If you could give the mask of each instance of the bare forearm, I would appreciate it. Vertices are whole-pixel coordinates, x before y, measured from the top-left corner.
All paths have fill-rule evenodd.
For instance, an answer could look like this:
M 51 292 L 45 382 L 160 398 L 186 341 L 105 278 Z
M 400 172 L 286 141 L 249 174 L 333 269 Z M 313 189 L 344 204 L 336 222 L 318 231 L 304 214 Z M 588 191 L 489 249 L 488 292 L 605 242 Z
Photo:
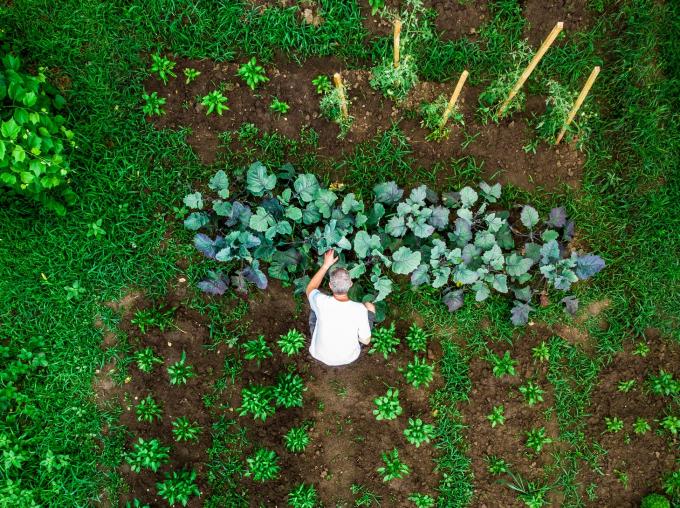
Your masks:
M 322 265 L 320 269 L 316 272 L 308 284 L 306 290 L 306 294 L 308 295 L 314 290 L 320 287 L 327 272 L 330 267 L 326 266 L 327 265 Z

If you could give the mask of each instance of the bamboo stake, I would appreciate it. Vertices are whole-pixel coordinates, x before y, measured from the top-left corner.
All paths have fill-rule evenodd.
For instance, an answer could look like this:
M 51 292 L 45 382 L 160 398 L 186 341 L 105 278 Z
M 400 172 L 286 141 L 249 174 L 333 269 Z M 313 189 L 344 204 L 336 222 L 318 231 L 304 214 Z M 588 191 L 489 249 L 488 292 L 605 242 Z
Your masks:
M 340 105 L 341 109 L 341 113 L 342 117 L 346 120 L 349 116 L 342 78 L 339 73 L 335 73 L 333 77 L 334 83 L 339 95 L 341 103 Z
M 584 101 L 600 71 L 600 66 L 595 66 L 582 89 L 571 110 L 564 125 L 556 139 L 555 144 L 559 144 L 565 134 L 568 127 L 574 119 L 577 113 Z
M 400 35 L 402 27 L 402 22 L 398 18 L 394 23 L 393 48 L 393 65 L 395 69 L 399 67 L 400 53 Z
M 515 84 L 508 96 L 502 104 L 497 115 L 500 117 L 531 74 L 542 58 L 553 43 L 563 28 L 563 22 L 558 22 L 554 27 L 542 44 L 520 77 Z
M 439 127 L 440 130 L 444 128 L 462 90 L 464 84 L 469 74 L 468 70 L 464 70 L 459 78 L 457 83 L 446 108 L 442 116 Z

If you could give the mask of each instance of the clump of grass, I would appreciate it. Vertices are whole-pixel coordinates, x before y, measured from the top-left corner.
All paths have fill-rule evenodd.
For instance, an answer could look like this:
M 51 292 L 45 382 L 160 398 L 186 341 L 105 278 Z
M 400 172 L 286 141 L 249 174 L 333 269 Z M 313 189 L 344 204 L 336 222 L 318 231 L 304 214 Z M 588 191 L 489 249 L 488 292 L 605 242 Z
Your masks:
M 392 61 L 388 60 L 384 60 L 381 64 L 372 69 L 369 83 L 371 87 L 379 91 L 389 98 L 396 100 L 402 100 L 418 81 L 417 68 L 414 58 L 407 54 L 400 62 L 399 66 L 395 68 Z

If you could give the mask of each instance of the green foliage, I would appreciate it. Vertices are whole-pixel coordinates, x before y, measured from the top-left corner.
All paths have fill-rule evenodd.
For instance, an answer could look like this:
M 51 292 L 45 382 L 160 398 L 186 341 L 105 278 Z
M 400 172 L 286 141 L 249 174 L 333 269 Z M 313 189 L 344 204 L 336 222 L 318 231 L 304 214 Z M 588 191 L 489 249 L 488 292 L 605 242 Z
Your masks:
M 380 9 L 384 8 L 385 4 L 385 0 L 368 0 L 369 5 L 371 8 L 371 15 L 375 16 L 378 12 Z
M 629 380 L 620 381 L 617 386 L 618 391 L 624 393 L 629 393 L 634 387 L 636 383 L 637 382 L 633 379 Z
M 672 374 L 660 368 L 658 376 L 650 375 L 648 378 L 648 385 L 652 394 L 660 396 L 673 396 L 680 393 L 680 383 L 674 378 Z
M 433 508 L 435 505 L 435 499 L 431 496 L 426 494 L 416 493 L 412 493 L 407 499 L 412 502 L 417 508 Z
M 510 465 L 504 460 L 494 455 L 486 455 L 485 459 L 489 473 L 495 476 L 506 473 L 510 473 Z
M 605 417 L 606 432 L 616 433 L 624 429 L 624 421 L 617 417 Z
M 634 433 L 638 435 L 642 435 L 646 433 L 651 430 L 651 427 L 647 421 L 641 417 L 637 417 L 633 425 L 633 429 Z
M 545 393 L 537 384 L 532 381 L 528 381 L 519 387 L 519 390 L 525 398 L 525 399 L 529 406 L 532 406 L 540 402 L 543 402 L 543 394 Z
M 494 428 L 498 425 L 503 425 L 505 421 L 504 410 L 504 405 L 493 406 L 491 413 L 486 417 L 490 423 L 492 428 Z
M 505 375 L 514 376 L 516 375 L 515 366 L 518 362 L 512 359 L 509 351 L 506 351 L 502 357 L 500 357 L 492 353 L 487 356 L 487 361 L 491 362 L 493 375 L 500 378 Z
M 250 413 L 254 419 L 259 419 L 264 422 L 267 418 L 275 413 L 275 408 L 272 404 L 274 397 L 272 387 L 250 384 L 242 389 L 242 400 L 241 405 L 238 409 L 238 413 L 241 417 Z
M 258 65 L 255 56 L 246 63 L 241 65 L 238 70 L 238 74 L 243 80 L 253 91 L 261 84 L 270 80 L 266 75 L 264 67 Z
M 427 350 L 427 342 L 429 338 L 429 334 L 424 330 L 417 325 L 416 324 L 412 324 L 409 329 L 407 334 L 405 340 L 409 348 L 415 353 L 425 353 Z
M 294 329 L 290 329 L 286 334 L 281 336 L 277 343 L 283 353 L 289 356 L 293 356 L 299 353 L 304 348 L 306 341 L 305 336 L 300 332 Z
M 166 102 L 166 98 L 158 97 L 158 93 L 154 91 L 149 94 L 145 93 L 141 96 L 145 102 L 143 106 L 142 110 L 144 114 L 149 116 L 156 115 L 158 116 L 166 114 L 162 107 Z
M 223 112 L 229 110 L 229 107 L 227 106 L 228 98 L 224 96 L 220 90 L 213 90 L 203 97 L 201 101 L 202 106 L 206 107 L 206 115 L 216 112 L 220 116 L 222 116 Z
M 386 395 L 375 398 L 374 402 L 377 407 L 378 408 L 373 410 L 373 414 L 375 415 L 377 420 L 391 420 L 397 418 L 403 411 L 398 398 L 399 390 L 394 388 L 388 388 Z
M 325 75 L 319 75 L 311 81 L 314 86 L 315 86 L 317 94 L 325 94 L 331 91 L 332 86 L 329 77 Z
M 395 352 L 398 345 L 399 345 L 400 341 L 396 334 L 395 324 L 391 323 L 389 327 L 379 327 L 373 330 L 371 340 L 372 347 L 369 350 L 369 354 L 382 353 L 386 360 L 389 356 L 389 355 Z
M 680 417 L 672 415 L 667 415 L 662 419 L 661 419 L 659 423 L 661 428 L 671 433 L 675 437 L 680 429 Z
M 273 356 L 273 352 L 262 335 L 256 339 L 246 342 L 241 346 L 246 360 L 257 360 L 258 367 L 262 361 Z
M 196 69 L 190 68 L 186 68 L 182 71 L 186 79 L 185 83 L 188 85 L 189 84 L 196 79 L 201 75 L 201 72 Z
M 281 115 L 285 114 L 289 111 L 290 107 L 286 102 L 281 101 L 277 98 L 274 98 L 271 103 L 270 105 L 270 109 L 276 112 Z
M 418 82 L 417 67 L 414 59 L 411 56 L 407 55 L 400 60 L 399 67 L 395 68 L 391 59 L 386 59 L 379 65 L 372 69 L 369 83 L 372 88 L 379 91 L 389 98 L 397 100 L 401 100 L 406 97 L 409 91 Z
M 198 441 L 202 429 L 197 422 L 191 422 L 188 417 L 183 416 L 177 418 L 172 422 L 173 430 L 172 430 L 174 437 L 177 442 L 188 441 Z
M 194 367 L 186 363 L 186 354 L 184 350 L 182 352 L 180 360 L 169 366 L 168 366 L 167 370 L 170 382 L 171 385 L 186 384 L 189 379 L 195 377 L 196 373 Z
M 416 388 L 423 386 L 428 387 L 433 378 L 434 366 L 427 363 L 425 359 L 421 359 L 415 355 L 413 361 L 408 363 L 407 367 L 402 369 L 407 382 Z
M 140 473 L 142 468 L 150 468 L 153 472 L 157 472 L 159 467 L 169 462 L 169 455 L 170 447 L 163 446 L 158 439 L 145 440 L 140 437 L 137 442 L 133 445 L 133 450 L 127 454 L 127 460 L 133 472 Z
M 430 130 L 431 132 L 426 139 L 437 141 L 447 138 L 450 134 L 450 130 L 447 126 L 451 124 L 464 125 L 464 116 L 457 103 L 453 108 L 447 121 L 446 127 L 440 128 L 442 118 L 448 104 L 448 100 L 444 95 L 440 95 L 432 103 L 424 103 L 421 105 L 420 112 L 422 118 L 421 122 L 421 126 Z
M 173 321 L 174 309 L 168 309 L 164 310 L 154 307 L 149 307 L 151 308 L 137 310 L 131 320 L 131 324 L 136 324 L 142 334 L 146 334 L 148 330 L 155 327 L 161 332 L 164 332 L 168 327 L 173 325 Z
M 553 442 L 552 438 L 551 438 L 546 435 L 546 430 L 543 426 L 539 428 L 534 428 L 526 432 L 526 446 L 532 450 L 537 454 L 540 453 L 544 446 Z
M 507 483 L 507 486 L 518 493 L 518 499 L 522 501 L 529 508 L 540 508 L 548 504 L 546 497 L 550 489 L 548 485 L 543 485 L 537 482 L 533 482 L 527 481 L 520 476 L 509 472 L 510 475 L 513 481 L 512 483 Z
M 363 507 L 380 506 L 381 497 L 377 495 L 364 486 L 360 484 L 353 484 L 349 487 L 353 495 L 358 496 L 354 502 L 354 507 Z
M 398 451 L 395 447 L 391 452 L 382 452 L 382 459 L 385 465 L 378 468 L 377 471 L 383 478 L 383 482 L 388 482 L 395 479 L 400 479 L 409 474 L 410 472 L 410 468 L 400 460 Z
M 328 119 L 338 124 L 340 128 L 339 138 L 344 138 L 348 133 L 354 119 L 351 115 L 345 116 L 342 111 L 343 97 L 348 110 L 351 103 L 347 94 L 347 90 L 344 84 L 340 88 L 334 87 L 328 91 L 324 92 L 320 101 L 319 106 L 321 114 Z
M 300 483 L 294 487 L 288 495 L 288 503 L 291 508 L 316 508 L 319 504 L 319 499 L 315 487 L 312 485 L 307 485 Z
M 145 373 L 149 373 L 153 371 L 155 365 L 163 363 L 163 359 L 155 354 L 154 350 L 150 347 L 147 347 L 138 351 L 134 354 L 135 361 L 139 370 Z
M 150 505 L 146 504 L 141 504 L 143 503 L 136 498 L 131 501 L 127 501 L 125 507 L 126 508 L 150 508 Z
M 298 407 L 303 407 L 303 393 L 306 389 L 302 378 L 299 374 L 292 372 L 287 372 L 278 375 L 276 384 L 273 388 L 273 394 L 276 405 L 287 408 Z
M 262 482 L 275 479 L 279 476 L 280 468 L 278 464 L 278 457 L 274 451 L 263 448 L 259 448 L 250 456 L 246 458 L 247 468 L 248 466 L 245 476 L 251 477 L 255 481 Z
M 545 341 L 543 341 L 537 346 L 532 349 L 532 356 L 534 360 L 542 363 L 547 362 L 550 360 L 549 348 Z
M 166 501 L 171 507 L 178 503 L 185 507 L 188 504 L 191 497 L 201 495 L 200 491 L 196 483 L 196 472 L 193 470 L 183 470 L 179 472 L 175 471 L 165 474 L 165 480 L 156 484 L 158 491 L 158 495 Z
M 632 353 L 635 355 L 642 357 L 646 357 L 650 351 L 650 349 L 647 343 L 643 341 L 639 341 L 636 345 Z
M 666 494 L 670 496 L 674 499 L 680 497 L 680 469 L 679 469 L 665 475 L 663 481 L 662 486 Z
M 20 58 L 7 52 L 2 58 L 2 66 L 0 70 L 0 103 L 2 107 L 0 114 L 0 186 L 7 187 L 17 194 L 39 201 L 45 208 L 63 216 L 66 211 L 65 205 L 74 204 L 77 195 L 68 187 L 71 169 L 66 156 L 67 147 L 76 148 L 73 132 L 65 127 L 66 118 L 57 112 L 65 107 L 66 101 L 47 81 L 45 74 L 40 71 L 36 77 L 22 71 Z
M 161 54 L 156 53 L 151 55 L 152 63 L 150 71 L 153 73 L 157 73 L 159 78 L 166 86 L 170 77 L 177 77 L 173 70 L 176 65 L 176 62 L 172 61 L 166 57 L 159 55 Z
M 284 436 L 284 440 L 287 450 L 294 453 L 302 453 L 309 444 L 310 440 L 306 427 L 292 427 Z
M 149 394 L 136 405 L 135 411 L 138 421 L 145 421 L 151 423 L 155 418 L 161 421 L 162 415 L 162 410 L 160 406 L 153 398 L 150 394 Z
M 408 442 L 412 444 L 417 448 L 424 443 L 429 443 L 434 436 L 435 433 L 433 425 L 424 423 L 420 418 L 412 419 L 414 418 L 408 418 L 408 427 L 404 430 L 404 434 Z
M 649 494 L 643 498 L 641 503 L 640 508 L 671 508 L 670 502 L 664 495 L 653 493 Z

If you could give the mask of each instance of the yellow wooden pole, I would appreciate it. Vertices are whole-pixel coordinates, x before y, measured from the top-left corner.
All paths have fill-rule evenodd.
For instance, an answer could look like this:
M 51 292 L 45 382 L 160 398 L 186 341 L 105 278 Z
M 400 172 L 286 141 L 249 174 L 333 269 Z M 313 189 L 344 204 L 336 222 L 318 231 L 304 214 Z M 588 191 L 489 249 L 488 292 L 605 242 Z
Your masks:
M 459 78 L 459 79 L 451 96 L 447 106 L 442 116 L 439 127 L 440 130 L 444 128 L 461 92 L 465 82 L 469 74 L 468 70 L 464 70 Z
M 339 95 L 341 103 L 340 105 L 341 109 L 341 114 L 343 119 L 347 119 L 349 115 L 348 114 L 348 110 L 347 105 L 343 83 L 341 75 L 339 73 L 335 73 L 333 77 L 334 83 Z
M 497 115 L 500 117 L 531 74 L 542 58 L 553 43 L 563 28 L 563 22 L 558 22 L 543 42 L 539 49 L 515 84 L 508 96 L 502 104 Z
M 402 23 L 400 19 L 396 19 L 394 23 L 393 44 L 393 65 L 395 69 L 399 67 L 400 53 L 400 35 L 402 27 Z
M 585 99 L 597 77 L 600 71 L 600 66 L 595 66 L 592 71 L 575 102 L 569 114 L 565 123 L 556 139 L 555 144 L 559 144 L 565 134 L 568 127 L 574 119 L 578 111 L 582 105 Z

